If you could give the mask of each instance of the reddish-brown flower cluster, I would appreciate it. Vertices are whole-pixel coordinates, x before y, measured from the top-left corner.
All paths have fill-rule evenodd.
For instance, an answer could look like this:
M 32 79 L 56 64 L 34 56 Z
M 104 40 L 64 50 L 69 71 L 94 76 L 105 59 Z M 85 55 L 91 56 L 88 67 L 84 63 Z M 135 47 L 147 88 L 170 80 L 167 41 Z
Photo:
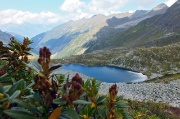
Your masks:
M 110 119 L 114 119 L 115 117 L 115 112 L 114 107 L 116 100 L 116 96 L 118 92 L 117 87 L 116 83 L 115 85 L 114 83 L 109 89 L 110 102 L 109 103 L 110 108 L 109 109 L 109 117 Z
M 5 70 L 1 70 L 0 72 L 0 76 L 4 75 L 5 74 Z
M 26 39 L 24 36 L 23 45 L 25 48 L 29 45 L 29 41 L 27 37 Z
M 82 84 L 82 78 L 80 77 L 78 73 L 76 73 L 76 75 L 72 78 L 72 82 L 76 82 L 80 84 Z
M 53 77 L 51 81 L 48 80 L 50 80 L 49 73 L 50 75 L 49 66 L 51 53 L 49 49 L 50 48 L 44 47 L 44 48 L 40 48 L 39 57 L 38 61 L 41 66 L 42 66 L 43 72 L 42 74 L 37 74 L 34 78 L 35 83 L 34 86 L 34 90 L 38 91 L 42 96 L 44 99 L 46 107 L 48 107 L 48 108 L 52 106 L 52 100 L 56 98 L 56 94 L 58 89 L 57 87 L 57 83 L 53 80 Z
M 52 87 L 52 83 L 48 81 L 48 80 L 43 78 L 38 75 L 35 75 L 34 79 L 36 86 L 35 84 L 35 88 L 39 90 L 41 92 L 44 90 L 48 89 L 51 85 Z
M 45 47 L 44 48 L 40 48 L 39 57 L 38 62 L 42 65 L 46 63 L 49 64 L 50 60 L 51 53 L 49 49 L 50 48 Z
M 79 75 L 78 73 L 72 78 L 71 82 L 65 83 L 63 88 L 66 90 L 68 87 L 70 91 L 69 94 L 70 95 L 64 94 L 63 93 L 62 98 L 67 101 L 68 104 L 73 104 L 73 101 L 77 100 L 83 92 L 82 85 L 82 79 Z
M 47 107 L 50 107 L 53 99 L 55 98 L 54 95 L 54 90 L 52 86 L 52 83 L 46 79 L 43 78 L 37 75 L 34 77 L 34 79 L 35 83 L 34 88 L 36 91 L 41 92 L 39 93 L 43 95 L 41 96 L 45 99 L 45 103 Z
M 28 56 L 26 55 L 25 54 L 24 59 L 25 63 L 28 63 Z
M 49 73 L 49 66 L 51 53 L 49 49 L 50 48 L 45 47 L 44 48 L 40 48 L 39 57 L 38 62 L 42 67 L 46 76 L 48 77 Z
M 115 84 L 113 85 L 109 88 L 109 93 L 113 95 L 113 96 L 117 95 L 118 91 L 117 89 L 117 85 Z

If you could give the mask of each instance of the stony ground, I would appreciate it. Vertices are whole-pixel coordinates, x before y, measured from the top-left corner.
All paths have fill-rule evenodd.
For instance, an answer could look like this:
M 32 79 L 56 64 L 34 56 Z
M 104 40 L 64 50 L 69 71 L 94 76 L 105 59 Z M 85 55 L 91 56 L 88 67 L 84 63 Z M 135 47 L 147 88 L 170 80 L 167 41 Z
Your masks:
M 143 83 L 137 84 L 139 83 L 134 84 L 118 83 L 117 84 L 119 90 L 118 91 L 118 95 L 123 95 L 125 99 L 137 100 L 141 101 L 146 100 L 144 101 L 151 100 L 157 102 L 159 102 L 170 103 L 168 104 L 174 107 L 179 107 L 180 109 L 180 79 L 178 80 L 173 81 L 168 84 L 156 83 Z M 108 90 L 108 89 L 112 84 L 103 82 L 101 85 L 99 92 L 103 94 L 107 94 Z
M 150 100 L 157 102 L 159 102 L 170 103 L 168 104 L 174 107 L 179 107 L 180 109 L 180 79 L 177 80 L 173 81 L 172 80 L 169 84 L 159 83 L 135 83 L 131 84 L 121 83 L 117 83 L 118 89 L 118 95 L 123 95 L 125 99 L 138 100 L 140 101 L 145 100 L 145 101 Z M 99 93 L 103 94 L 107 94 L 108 92 L 109 87 L 113 84 L 109 83 L 106 83 L 104 81 L 101 85 L 99 92 Z M 70 79 L 77 73 L 72 71 L 60 69 L 60 70 L 57 71 L 58 73 L 65 74 L 67 78 L 68 74 Z M 84 80 L 92 78 L 86 75 L 79 73 L 80 75 Z

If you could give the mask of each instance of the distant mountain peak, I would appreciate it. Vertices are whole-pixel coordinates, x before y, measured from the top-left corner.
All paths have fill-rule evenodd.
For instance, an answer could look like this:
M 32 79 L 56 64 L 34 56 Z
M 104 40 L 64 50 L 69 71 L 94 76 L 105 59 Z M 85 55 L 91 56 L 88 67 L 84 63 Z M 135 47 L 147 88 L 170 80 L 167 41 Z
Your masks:
M 156 11 L 167 8 L 169 7 L 164 3 L 162 3 L 160 4 L 152 9 L 152 10 Z
M 180 0 L 176 2 L 178 3 L 176 4 L 180 4 Z
M 101 14 L 97 14 L 95 15 L 94 15 L 90 18 L 97 17 L 105 17 L 105 15 Z

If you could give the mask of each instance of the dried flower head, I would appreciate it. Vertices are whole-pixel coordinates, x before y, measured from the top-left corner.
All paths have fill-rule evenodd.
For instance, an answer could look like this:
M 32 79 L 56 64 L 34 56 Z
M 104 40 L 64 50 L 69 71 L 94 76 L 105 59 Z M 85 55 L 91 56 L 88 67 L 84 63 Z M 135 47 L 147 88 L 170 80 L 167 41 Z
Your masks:
M 6 73 L 5 70 L 1 70 L 0 72 L 0 76 L 4 75 Z
M 13 37 L 11 37 L 10 40 L 13 41 L 16 39 Z
M 25 38 L 24 36 L 23 45 L 25 48 L 27 47 L 29 43 L 28 38 Z
M 28 56 L 26 55 L 25 54 L 24 59 L 25 63 L 28 63 Z
M 76 74 L 72 79 L 72 81 L 75 81 L 81 84 L 82 84 L 82 79 L 77 72 Z

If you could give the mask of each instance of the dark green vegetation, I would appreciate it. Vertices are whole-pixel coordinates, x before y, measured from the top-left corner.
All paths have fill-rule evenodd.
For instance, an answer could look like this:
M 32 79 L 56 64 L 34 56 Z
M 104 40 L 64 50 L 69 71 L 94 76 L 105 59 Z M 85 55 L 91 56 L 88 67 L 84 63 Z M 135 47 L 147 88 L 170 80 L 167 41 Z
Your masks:
M 0 118 L 7 119 L 13 118 L 18 119 L 22 119 L 26 118 L 31 119 L 56 119 L 60 118 L 73 119 L 80 119 L 78 118 L 87 119 L 93 118 L 104 119 L 112 119 L 119 118 L 130 119 L 131 117 L 128 111 L 128 106 L 126 101 L 121 97 L 117 96 L 118 91 L 116 84 L 112 85 L 109 89 L 109 95 L 99 95 L 98 90 L 101 83 L 95 80 L 95 79 L 84 82 L 81 77 L 77 74 L 70 80 L 68 77 L 66 81 L 62 74 L 54 74 L 53 71 L 61 67 L 60 65 L 49 66 L 51 53 L 47 47 L 41 48 L 40 51 L 38 62 L 29 63 L 28 58 L 30 48 L 27 46 L 32 42 L 27 38 L 24 39 L 23 43 L 19 43 L 12 37 L 11 40 L 7 47 L 4 47 L 2 42 L 0 42 L 0 65 Z
M 176 73 L 178 74 L 167 74 L 161 77 L 158 77 L 150 80 L 144 81 L 148 83 L 149 82 L 162 83 L 169 83 L 170 81 L 180 79 L 180 73 Z
M 133 109 L 131 113 L 132 113 L 132 117 L 135 119 L 179 119 L 180 113 L 179 114 L 180 109 L 178 108 L 170 107 L 167 105 L 160 102 L 159 103 L 155 103 L 151 101 L 143 102 L 134 101 L 128 100 L 129 106 L 130 106 L 132 110 Z M 152 116 L 147 116 L 150 115 Z

